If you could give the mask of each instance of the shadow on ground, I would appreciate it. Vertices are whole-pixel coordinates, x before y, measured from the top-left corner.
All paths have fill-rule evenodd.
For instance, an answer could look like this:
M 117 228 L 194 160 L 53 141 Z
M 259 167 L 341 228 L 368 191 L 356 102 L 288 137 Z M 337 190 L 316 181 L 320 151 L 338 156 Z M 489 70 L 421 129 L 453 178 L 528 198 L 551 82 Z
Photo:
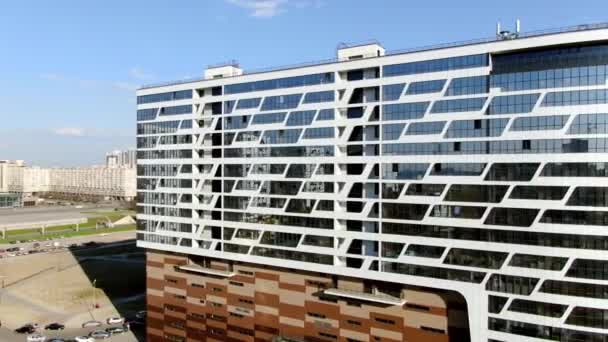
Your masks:
M 119 244 L 95 244 L 80 248 L 69 248 L 73 255 L 78 262 L 77 266 L 81 268 L 95 288 L 82 293 L 83 298 L 90 299 L 90 309 L 93 314 L 100 309 L 96 307 L 99 303 L 98 299 L 105 294 L 120 315 L 128 321 L 136 319 L 136 313 L 145 309 L 146 276 L 145 257 L 144 251 L 136 247 L 135 240 L 129 240 Z M 130 327 L 139 341 L 145 341 L 145 324 L 134 324 Z

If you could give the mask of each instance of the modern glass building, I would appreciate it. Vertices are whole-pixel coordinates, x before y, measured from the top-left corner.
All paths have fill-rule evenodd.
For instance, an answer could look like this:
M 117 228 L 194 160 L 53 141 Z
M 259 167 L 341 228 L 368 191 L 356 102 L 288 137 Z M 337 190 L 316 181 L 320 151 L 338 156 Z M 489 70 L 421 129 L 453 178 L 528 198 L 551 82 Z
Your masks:
M 340 46 L 336 60 L 256 72 L 244 72 L 234 64 L 209 67 L 204 79 L 145 87 L 137 91 L 138 246 L 148 249 L 148 341 L 495 341 L 608 341 L 608 25 L 584 25 L 571 28 L 523 34 L 500 34 L 497 38 L 387 53 L 378 43 Z

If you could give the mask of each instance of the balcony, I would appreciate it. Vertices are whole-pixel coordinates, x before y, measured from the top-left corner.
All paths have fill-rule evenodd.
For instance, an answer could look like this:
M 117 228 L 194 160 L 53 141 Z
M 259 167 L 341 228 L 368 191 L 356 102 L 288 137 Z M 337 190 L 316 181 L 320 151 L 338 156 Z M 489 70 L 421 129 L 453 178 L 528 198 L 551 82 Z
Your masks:
M 207 268 L 196 265 L 185 265 L 181 266 L 177 266 L 177 269 L 181 271 L 190 272 L 213 276 L 225 278 L 230 278 L 235 275 L 233 272 L 218 270 L 210 268 Z
M 334 296 L 345 298 L 354 299 L 364 301 L 390 305 L 394 305 L 401 306 L 405 304 L 406 300 L 404 299 L 383 294 L 378 294 L 366 293 L 357 291 L 338 289 L 334 288 L 324 290 L 324 294 Z

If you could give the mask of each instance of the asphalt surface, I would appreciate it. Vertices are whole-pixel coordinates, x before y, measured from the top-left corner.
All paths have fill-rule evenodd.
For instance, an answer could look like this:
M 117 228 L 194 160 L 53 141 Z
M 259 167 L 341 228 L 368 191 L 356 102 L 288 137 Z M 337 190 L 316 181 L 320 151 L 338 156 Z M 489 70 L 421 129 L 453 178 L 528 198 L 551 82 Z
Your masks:
M 66 207 L 54 206 L 52 207 L 31 207 L 8 209 L 0 209 L 0 226 L 4 226 L 14 224 L 41 223 L 48 221 L 68 220 L 75 219 L 85 218 L 92 215 L 83 214 L 81 213 L 86 211 L 109 210 L 113 210 L 113 207 L 106 207 L 84 206 L 81 208 L 77 208 L 73 206 Z
M 127 240 L 134 240 L 136 236 L 135 231 L 126 231 L 124 232 L 104 233 L 64 238 L 58 238 L 50 240 L 44 240 L 11 244 L 4 244 L 0 245 L 0 249 L 4 249 L 16 247 L 23 247 L 25 250 L 34 249 L 34 244 L 36 243 L 40 244 L 40 249 L 44 249 L 51 248 L 56 241 L 61 246 L 68 246 L 75 243 L 80 244 L 88 242 L 109 243 Z
M 64 246 L 68 246 L 74 243 L 80 244 L 93 241 L 101 244 L 116 243 L 124 242 L 129 243 L 135 239 L 135 231 L 122 232 L 106 234 L 85 236 L 61 239 L 56 239 L 52 241 L 40 241 L 41 248 L 46 248 L 44 244 L 57 242 Z M 52 337 L 71 338 L 78 336 L 87 335 L 92 331 L 109 327 L 108 325 L 104 325 L 98 328 L 67 329 L 63 331 L 49 331 L 39 330 L 39 333 L 45 335 L 48 339 Z M 0 326 L 0 341 L 5 342 L 22 341 L 26 341 L 27 335 L 14 333 L 13 331 Z M 129 332 L 124 334 L 113 336 L 105 341 L 114 342 L 130 342 L 138 340 L 132 332 Z M 26 251 L 32 249 L 34 242 L 29 243 L 24 243 L 9 245 L 2 245 L 1 248 L 18 247 L 23 247 Z M 18 258 L 24 256 L 14 256 L 13 258 Z
M 59 338 L 70 339 L 79 336 L 87 335 L 91 332 L 98 329 L 104 329 L 109 326 L 105 325 L 99 328 L 91 328 L 71 329 L 60 331 L 50 331 L 40 330 L 37 332 L 47 337 L 47 341 L 51 338 Z M 21 342 L 26 341 L 27 335 L 23 334 L 18 334 L 6 328 L 0 328 L 0 341 L 5 342 Z M 103 341 L 111 342 L 136 342 L 138 340 L 132 332 L 128 332 L 123 334 L 113 336 Z

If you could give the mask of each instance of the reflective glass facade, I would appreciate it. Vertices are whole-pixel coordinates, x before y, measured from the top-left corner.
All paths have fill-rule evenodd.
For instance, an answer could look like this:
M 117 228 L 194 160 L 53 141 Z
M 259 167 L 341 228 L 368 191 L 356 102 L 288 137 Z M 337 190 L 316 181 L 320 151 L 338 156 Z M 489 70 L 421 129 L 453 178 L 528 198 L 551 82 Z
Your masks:
M 359 59 L 264 74 L 238 76 L 191 83 L 191 103 L 144 105 L 152 102 L 175 101 L 177 91 L 138 95 L 137 127 L 140 222 L 165 222 L 173 231 L 142 223 L 138 245 L 152 249 L 215 258 L 227 264 L 226 272 L 245 259 L 257 264 L 365 279 L 371 287 L 353 289 L 339 282 L 310 291 L 312 297 L 334 288 L 374 295 L 373 284 L 381 280 L 460 293 L 467 303 L 467 322 L 472 341 L 524 341 L 528 337 L 567 341 L 608 341 L 607 310 L 608 252 L 608 89 L 607 77 L 608 53 L 605 43 L 594 35 L 585 40 L 564 33 L 563 44 L 524 38 L 464 47 Z M 421 329 L 447 340 L 448 326 Z M 391 340 L 418 340 L 395 335 Z M 336 329 L 334 341 L 345 337 Z M 269 300 L 253 295 L 252 302 Z M 326 296 L 338 302 L 346 299 Z

